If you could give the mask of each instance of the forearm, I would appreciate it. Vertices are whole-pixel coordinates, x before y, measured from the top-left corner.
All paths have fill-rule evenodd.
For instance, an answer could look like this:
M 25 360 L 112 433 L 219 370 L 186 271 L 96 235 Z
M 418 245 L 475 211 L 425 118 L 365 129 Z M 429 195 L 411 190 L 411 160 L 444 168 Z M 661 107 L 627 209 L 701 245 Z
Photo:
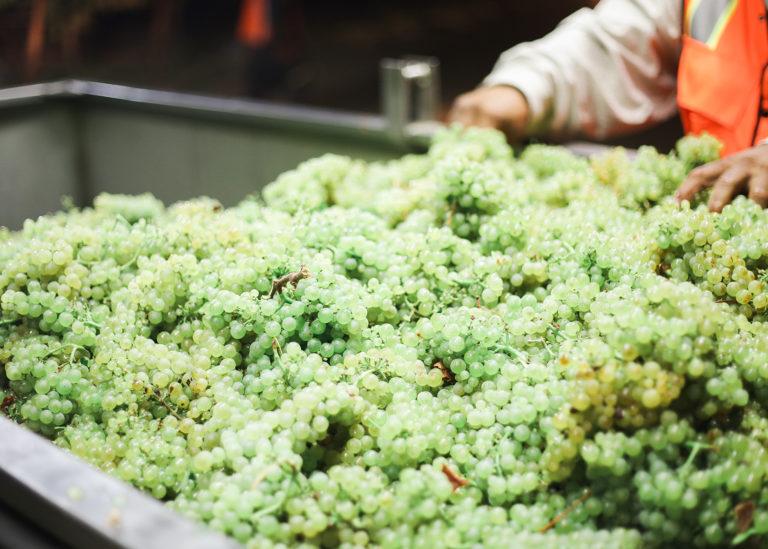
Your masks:
M 680 52 L 681 0 L 603 0 L 595 10 L 581 10 L 561 23 L 552 33 L 537 41 L 518 45 L 503 54 L 483 85 L 512 85 L 524 94 L 529 104 L 530 111 L 525 131 L 527 135 L 545 135 L 557 137 L 579 134 L 600 138 L 647 126 L 671 116 L 675 111 L 676 70 Z

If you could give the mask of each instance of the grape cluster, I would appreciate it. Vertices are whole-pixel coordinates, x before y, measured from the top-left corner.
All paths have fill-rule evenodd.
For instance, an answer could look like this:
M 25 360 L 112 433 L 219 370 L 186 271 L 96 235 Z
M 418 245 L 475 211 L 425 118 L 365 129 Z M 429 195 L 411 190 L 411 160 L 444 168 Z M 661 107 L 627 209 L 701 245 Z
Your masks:
M 687 203 L 678 206 L 669 196 L 690 169 L 716 156 L 719 149 L 711 138 L 686 138 L 668 156 L 644 146 L 635 157 L 619 149 L 587 161 L 557 147 L 533 144 L 516 157 L 499 132 L 451 128 L 437 135 L 428 153 L 376 164 L 328 154 L 282 175 L 262 193 L 230 209 L 207 197 L 164 207 L 151 196 L 101 195 L 92 207 L 28 220 L 20 232 L 0 231 L 0 411 L 90 462 L 253 548 L 370 547 L 395 548 L 720 546 L 734 542 L 760 543 L 768 533 L 768 286 L 768 216 L 742 196 L 717 215 Z

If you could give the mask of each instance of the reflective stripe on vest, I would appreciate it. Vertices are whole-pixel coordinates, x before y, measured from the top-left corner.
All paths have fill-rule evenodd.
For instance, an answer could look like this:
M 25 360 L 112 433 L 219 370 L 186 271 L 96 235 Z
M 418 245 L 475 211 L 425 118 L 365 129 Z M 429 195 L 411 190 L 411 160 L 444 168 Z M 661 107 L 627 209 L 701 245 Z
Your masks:
M 707 44 L 711 50 L 715 48 L 724 29 L 731 17 L 737 4 L 737 0 L 694 0 L 686 11 L 685 16 L 686 34 L 699 41 Z
M 684 0 L 683 45 L 678 74 L 678 103 L 686 134 L 707 131 L 724 142 L 723 155 L 729 155 L 749 147 L 768 136 L 768 22 L 766 18 L 766 0 Z

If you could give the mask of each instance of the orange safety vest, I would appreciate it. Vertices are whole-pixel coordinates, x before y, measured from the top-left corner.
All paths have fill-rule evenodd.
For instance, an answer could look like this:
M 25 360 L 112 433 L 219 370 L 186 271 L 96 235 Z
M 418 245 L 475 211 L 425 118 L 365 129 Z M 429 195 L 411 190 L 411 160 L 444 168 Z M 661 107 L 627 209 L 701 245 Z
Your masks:
M 764 0 L 684 0 L 683 45 L 678 71 L 678 86 L 677 99 L 685 133 L 710 132 L 724 143 L 722 154 L 726 156 L 748 148 L 768 137 L 768 22 Z
M 253 47 L 260 47 L 265 45 L 272 39 L 272 30 L 270 13 L 268 0 L 242 0 L 241 8 L 237 26 L 237 37 L 242 44 Z

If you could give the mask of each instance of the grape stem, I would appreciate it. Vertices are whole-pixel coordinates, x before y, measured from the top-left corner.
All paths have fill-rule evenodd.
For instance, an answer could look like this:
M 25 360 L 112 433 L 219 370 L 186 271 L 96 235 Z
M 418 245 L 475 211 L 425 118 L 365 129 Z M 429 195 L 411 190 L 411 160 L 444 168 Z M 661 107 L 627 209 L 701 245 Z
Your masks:
M 569 244 L 566 242 L 561 240 L 561 244 L 572 254 L 575 255 L 576 253 L 575 249 Z
M 506 330 L 507 326 L 507 325 L 504 318 L 503 317 L 500 313 L 482 305 L 479 297 L 476 297 L 476 299 L 477 307 L 485 311 L 497 316 L 501 319 L 502 324 L 503 324 Z
M 299 270 L 294 273 L 289 273 L 273 281 L 272 287 L 268 296 L 271 300 L 276 293 L 281 295 L 287 285 L 290 284 L 295 288 L 298 284 L 300 280 L 312 277 L 305 264 L 302 264 Z
M 73 316 L 76 318 L 85 325 L 100 331 L 104 328 L 99 324 L 87 318 L 81 318 L 79 314 L 76 311 Z
M 275 462 L 268 466 L 263 469 L 254 479 L 251 486 L 251 490 L 255 490 L 271 472 L 280 466 L 279 463 Z
M 121 272 L 133 265 L 137 260 L 146 244 L 148 239 L 145 239 L 139 246 L 130 261 L 122 265 L 119 270 Z
M 278 352 L 278 355 L 281 359 L 283 352 L 279 342 L 277 338 L 275 338 L 277 337 L 273 338 L 272 345 L 273 351 Z
M 272 514 L 276 511 L 282 507 L 287 499 L 287 494 L 279 501 L 252 514 L 251 516 L 251 520 L 254 520 L 263 516 Z
M 97 261 L 99 260 L 88 261 L 81 259 L 80 254 L 82 250 L 83 245 L 82 244 L 78 244 L 77 253 L 75 257 L 78 262 L 84 265 L 93 265 L 99 262 Z
M 463 281 L 458 279 L 454 277 L 451 277 L 451 281 L 460 286 L 464 288 L 471 286 L 471 282 Z
M 761 528 L 757 527 L 752 527 L 744 532 L 739 534 L 734 538 L 732 543 L 734 546 L 742 544 L 746 541 L 751 537 L 755 535 L 759 535 L 768 533 L 768 529 L 764 527 Z
M 181 421 L 182 419 L 179 414 L 176 413 L 164 399 L 160 396 L 153 392 L 152 395 L 155 398 L 168 410 L 168 412 L 178 420 Z
M 543 340 L 543 344 L 545 349 L 546 349 L 550 356 L 550 358 L 555 358 L 556 355 L 555 354 L 550 346 L 547 341 Z
M 359 388 L 358 385 L 361 379 L 366 375 L 370 373 L 375 373 L 374 369 L 372 368 L 371 368 L 356 375 L 352 380 L 352 385 Z
M 80 315 L 76 312 L 72 315 L 85 325 L 96 330 L 102 331 L 104 328 L 102 325 L 95 322 L 86 318 L 80 318 Z
M 420 313 L 419 313 L 415 306 L 406 298 L 404 300 L 408 305 L 411 309 L 411 313 L 408 319 L 409 323 L 411 321 L 414 314 L 419 317 L 425 316 Z
M 70 362 L 74 361 L 74 354 L 78 349 L 89 354 L 91 353 L 85 347 L 72 343 L 65 343 L 60 346 L 50 351 L 43 356 L 42 359 L 45 359 L 61 351 L 68 346 L 72 346 L 73 348 L 72 352 L 70 356 Z
M 0 320 L 0 326 L 10 325 L 21 321 L 20 317 L 19 319 L 12 319 Z
M 447 524 L 452 525 L 454 523 L 450 520 L 445 511 L 445 505 L 438 505 L 437 509 L 442 518 L 446 521 Z
M 252 489 L 256 488 L 272 470 L 283 465 L 287 465 L 291 470 L 291 480 L 302 489 L 302 487 L 296 478 L 297 471 L 293 464 L 286 462 L 275 462 L 263 470 L 254 480 L 252 485 Z M 283 506 L 289 497 L 289 493 L 285 493 L 281 500 L 252 514 L 250 518 L 256 519 L 262 516 L 272 514 Z
M 272 345 L 273 353 L 275 358 L 275 362 L 278 366 L 283 374 L 286 379 L 288 377 L 288 373 L 282 364 L 282 356 L 283 352 L 279 342 L 276 337 L 272 340 Z
M 566 340 L 572 340 L 572 338 L 571 338 L 566 335 L 562 333 L 562 331 L 557 323 L 553 322 L 552 322 L 548 325 L 548 329 L 557 337 L 557 336 L 561 337 Z
M 116 212 L 115 217 L 115 223 L 113 224 L 113 228 L 114 230 L 117 226 L 117 222 L 121 222 L 127 226 L 128 228 L 132 228 L 132 224 L 121 214 Z
M 543 338 L 534 338 L 528 340 L 528 343 L 542 343 L 542 344 L 544 348 L 549 354 L 551 358 L 553 358 L 557 355 L 555 355 L 547 341 Z
M 719 447 L 699 442 L 692 441 L 685 444 L 693 449 L 692 450 L 688 457 L 686 461 L 682 466 L 681 469 L 686 468 L 693 463 L 693 461 L 700 450 L 704 449 L 706 450 L 717 451 Z
M 502 345 L 495 345 L 490 349 L 493 350 L 502 352 L 507 352 L 515 358 L 521 358 L 521 353 L 517 350 L 511 347 Z
M 453 220 L 453 217 L 458 207 L 458 203 L 455 203 L 451 206 L 446 206 L 446 210 L 448 211 L 444 224 L 447 226 L 450 226 Z
M 87 326 L 91 327 L 100 331 L 104 328 L 99 324 L 89 320 L 82 320 L 83 324 Z
M 586 492 L 569 507 L 564 511 L 558 515 L 538 531 L 541 533 L 544 533 L 554 526 L 569 514 L 577 507 L 585 501 L 591 494 L 591 490 L 587 488 Z

